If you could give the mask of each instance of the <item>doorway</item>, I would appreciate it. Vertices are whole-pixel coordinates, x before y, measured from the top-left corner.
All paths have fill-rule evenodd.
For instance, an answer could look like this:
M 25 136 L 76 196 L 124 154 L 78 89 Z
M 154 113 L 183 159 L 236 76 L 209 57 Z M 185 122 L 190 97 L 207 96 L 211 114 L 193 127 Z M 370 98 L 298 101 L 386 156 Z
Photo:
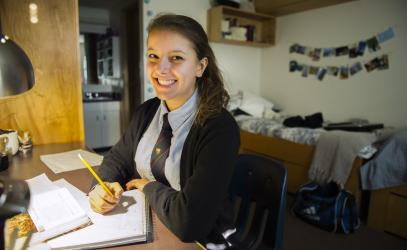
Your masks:
M 84 40 L 81 47 L 81 58 L 83 89 L 83 96 L 92 95 L 92 93 L 84 93 L 85 89 L 113 89 L 115 99 L 120 101 L 120 117 L 116 127 L 120 130 L 120 135 L 126 130 L 136 107 L 141 104 L 142 99 L 141 95 L 143 78 L 142 37 L 143 24 L 142 23 L 142 1 L 136 0 L 110 1 L 112 0 L 79 0 L 79 23 L 80 32 Z M 105 88 L 107 84 L 113 88 Z M 120 92 L 118 100 L 116 93 Z M 85 139 L 87 133 L 85 130 Z M 86 121 L 86 113 L 84 116 Z

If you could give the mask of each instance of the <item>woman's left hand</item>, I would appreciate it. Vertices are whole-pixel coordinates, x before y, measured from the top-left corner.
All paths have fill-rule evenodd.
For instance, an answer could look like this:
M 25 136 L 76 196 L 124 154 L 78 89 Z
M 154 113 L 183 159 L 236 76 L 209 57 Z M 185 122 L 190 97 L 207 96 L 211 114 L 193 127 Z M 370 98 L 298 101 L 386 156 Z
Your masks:
M 126 189 L 129 190 L 136 188 L 142 191 L 143 191 L 144 186 L 150 182 L 150 180 L 144 178 L 142 179 L 134 179 L 126 183 Z

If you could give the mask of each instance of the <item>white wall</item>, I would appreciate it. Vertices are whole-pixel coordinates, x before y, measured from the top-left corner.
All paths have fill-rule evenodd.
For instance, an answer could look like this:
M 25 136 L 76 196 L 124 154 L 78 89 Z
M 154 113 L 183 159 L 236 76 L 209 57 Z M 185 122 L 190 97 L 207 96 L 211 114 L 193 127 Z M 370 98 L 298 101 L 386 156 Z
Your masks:
M 255 93 L 260 93 L 261 59 L 261 53 L 262 49 L 242 46 L 218 44 L 219 43 L 211 43 L 212 48 L 218 61 L 219 66 L 224 76 L 226 86 L 230 91 L 234 92 L 240 89 L 249 90 Z M 206 30 L 207 22 L 207 10 L 211 7 L 209 0 L 148 0 L 143 2 L 143 8 L 144 42 L 147 36 L 146 29 L 150 20 L 159 12 L 167 12 L 189 16 L 197 20 Z M 148 99 L 154 96 L 153 90 L 145 73 L 144 96 L 144 100 Z M 146 53 L 145 48 L 145 41 L 144 44 L 144 54 Z M 152 14 L 150 17 L 148 13 Z
M 211 43 L 211 46 L 214 51 L 224 78 L 226 87 L 230 93 L 234 93 L 240 89 L 259 94 L 261 84 L 260 80 L 261 72 L 261 51 L 264 49 L 243 46 L 215 43 Z
M 80 32 L 83 33 L 93 33 L 104 34 L 106 31 L 106 27 L 107 29 L 110 25 L 110 15 L 109 10 L 100 8 L 96 8 L 81 6 L 79 6 L 79 12 Z
M 407 1 L 401 0 L 361 0 L 357 1 L 281 17 L 277 18 L 277 39 L 275 47 L 264 50 L 261 56 L 261 92 L 264 96 L 278 104 L 287 112 L 291 114 L 307 115 L 318 111 L 322 111 L 325 119 L 337 122 L 357 117 L 367 119 L 372 122 L 381 122 L 389 126 L 393 126 L 398 128 L 407 127 L 407 83 L 406 79 L 407 73 L 406 63 L 407 59 Z M 345 57 L 321 58 L 320 62 L 314 62 L 308 57 L 289 53 L 289 46 L 296 42 L 313 47 L 332 47 L 346 45 L 372 36 L 393 26 L 396 37 L 382 44 L 382 49 L 374 53 L 365 52 L 365 56 L 352 59 Z M 390 69 L 368 73 L 365 69 L 346 80 L 340 80 L 331 76 L 326 76 L 322 82 L 310 76 L 303 78 L 299 72 L 291 73 L 288 70 L 289 59 L 295 59 L 300 62 L 318 66 L 351 64 L 357 61 L 366 61 L 388 52 Z

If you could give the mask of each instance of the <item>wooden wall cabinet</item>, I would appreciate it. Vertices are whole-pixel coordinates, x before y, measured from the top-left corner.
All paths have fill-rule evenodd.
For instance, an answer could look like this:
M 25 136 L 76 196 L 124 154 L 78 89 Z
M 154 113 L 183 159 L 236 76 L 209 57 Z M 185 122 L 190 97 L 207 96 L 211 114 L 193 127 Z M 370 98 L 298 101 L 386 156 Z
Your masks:
M 272 16 L 244 11 L 235 8 L 219 5 L 208 10 L 208 36 L 210 42 L 217 42 L 221 43 L 241 45 L 259 47 L 268 47 L 274 45 L 275 41 L 276 19 Z M 245 41 L 228 38 L 228 34 L 224 32 L 226 28 L 222 28 L 222 21 L 230 19 L 231 27 L 235 26 L 233 25 L 250 27 L 251 30 L 254 26 L 254 34 Z M 236 24 L 232 23 L 236 22 Z

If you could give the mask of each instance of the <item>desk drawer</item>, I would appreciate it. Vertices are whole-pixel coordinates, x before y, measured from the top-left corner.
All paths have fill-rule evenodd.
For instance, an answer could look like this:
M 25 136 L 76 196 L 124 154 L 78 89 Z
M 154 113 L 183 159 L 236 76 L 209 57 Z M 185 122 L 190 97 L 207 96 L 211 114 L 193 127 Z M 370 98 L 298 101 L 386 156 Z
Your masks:
M 398 235 L 404 238 L 407 238 L 407 213 L 406 215 L 407 207 L 407 197 L 406 197 L 391 193 L 389 196 L 387 216 L 385 226 L 385 231 Z

